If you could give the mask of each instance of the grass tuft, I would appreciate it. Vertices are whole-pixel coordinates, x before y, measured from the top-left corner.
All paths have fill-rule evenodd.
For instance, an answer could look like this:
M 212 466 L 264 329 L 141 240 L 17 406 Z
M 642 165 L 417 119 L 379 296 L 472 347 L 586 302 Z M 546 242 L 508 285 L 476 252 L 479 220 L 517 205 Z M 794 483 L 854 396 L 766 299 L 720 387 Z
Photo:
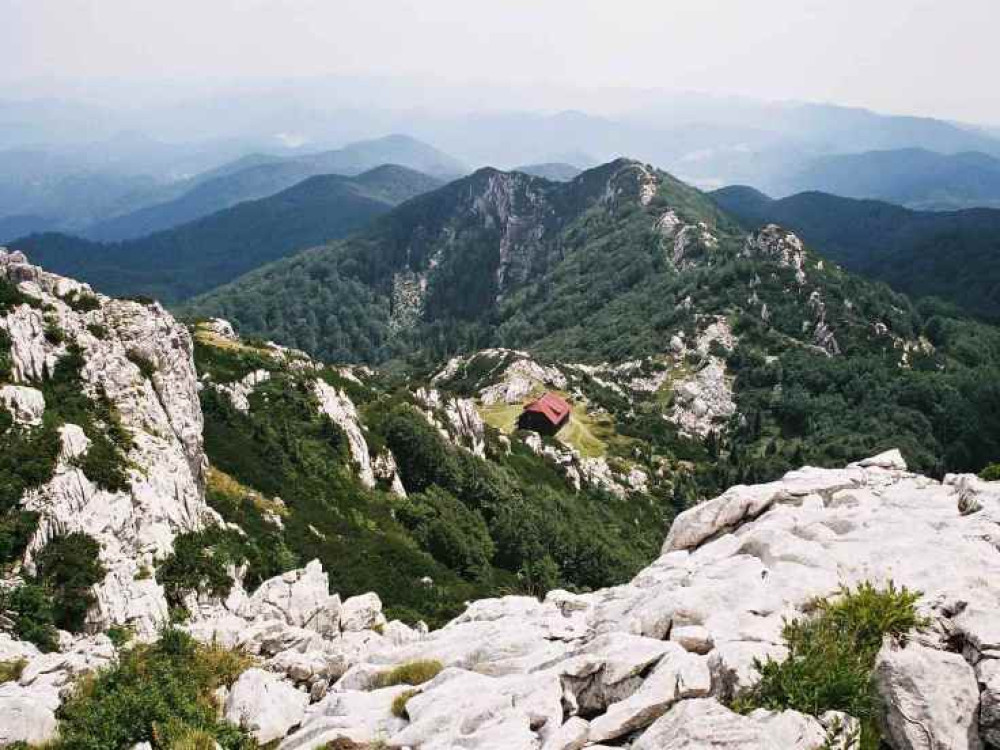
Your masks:
M 417 660 L 402 664 L 390 670 L 381 673 L 376 676 L 374 683 L 374 688 L 381 688 L 404 684 L 415 685 L 420 685 L 432 679 L 443 670 L 442 662 L 435 660 Z

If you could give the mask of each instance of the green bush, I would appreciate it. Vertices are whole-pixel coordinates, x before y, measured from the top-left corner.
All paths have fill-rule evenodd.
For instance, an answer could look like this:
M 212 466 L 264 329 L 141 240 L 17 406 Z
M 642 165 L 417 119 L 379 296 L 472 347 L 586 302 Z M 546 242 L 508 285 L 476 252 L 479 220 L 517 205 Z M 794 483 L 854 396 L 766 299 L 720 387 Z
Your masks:
M 175 606 L 181 605 L 184 595 L 190 592 L 204 591 L 223 598 L 231 591 L 232 581 L 227 572 L 227 566 L 242 564 L 246 558 L 241 537 L 235 530 L 213 526 L 196 532 L 187 532 L 175 538 L 173 552 L 157 567 L 157 580 L 163 585 L 169 602 Z
M 866 581 L 856 589 L 843 588 L 836 599 L 817 601 L 812 615 L 786 624 L 782 633 L 790 654 L 785 661 L 754 662 L 761 678 L 757 685 L 734 698 L 733 709 L 745 713 L 758 708 L 780 711 L 790 709 L 817 716 L 829 710 L 843 711 L 860 720 L 862 727 L 861 746 L 863 750 L 878 750 L 880 739 L 871 676 L 877 654 L 886 636 L 902 641 L 910 631 L 927 623 L 916 614 L 915 605 L 921 594 L 898 588 L 891 583 L 883 591 Z
M 72 309 L 77 312 L 86 313 L 100 308 L 100 301 L 96 295 L 79 290 L 75 290 L 61 298 Z
M 100 340 L 103 340 L 107 338 L 109 333 L 107 327 L 101 324 L 95 323 L 89 323 L 87 327 L 88 332 L 96 338 Z
M 12 369 L 13 363 L 11 354 L 12 342 L 8 333 L 4 330 L 0 330 L 0 383 L 10 379 L 12 375 Z
M 397 517 L 403 525 L 410 529 L 421 547 L 447 566 L 469 577 L 481 576 L 488 571 L 494 552 L 494 545 L 487 526 L 479 511 L 470 509 L 445 490 L 432 486 L 423 493 L 412 495 L 397 507 Z
M 979 474 L 979 478 L 988 481 L 1000 481 L 1000 463 L 991 463 L 984 468 Z
M 375 678 L 373 688 L 381 688 L 404 684 L 413 685 L 420 685 L 429 681 L 439 674 L 443 668 L 442 662 L 435 660 L 417 660 L 399 665 L 390 670 L 379 673 Z
M 58 628 L 79 633 L 83 627 L 86 614 L 95 601 L 91 587 L 102 580 L 106 572 L 99 558 L 100 547 L 94 539 L 83 533 L 73 533 L 68 535 L 57 537 L 49 541 L 36 557 L 36 581 L 40 582 L 49 593 L 53 601 L 53 621 Z
M 110 750 L 130 747 L 137 743 L 150 742 L 156 750 L 203 746 L 197 738 L 208 736 L 226 750 L 252 750 L 257 744 L 238 728 L 219 720 L 213 692 L 219 687 L 231 685 L 238 675 L 252 664 L 246 655 L 212 646 L 203 646 L 181 631 L 167 629 L 156 643 L 137 646 L 121 653 L 117 664 L 79 682 L 72 695 L 59 709 L 60 733 L 50 750 Z
M 91 443 L 86 453 L 74 460 L 75 465 L 82 470 L 85 476 L 97 486 L 110 492 L 123 492 L 129 490 L 130 482 L 126 463 L 118 447 L 104 433 L 98 433 L 91 439 Z
M 22 293 L 17 285 L 4 278 L 0 278 L 0 315 L 4 315 L 17 306 L 21 304 L 33 304 L 35 300 Z
M 149 359 L 139 352 L 131 349 L 126 356 L 129 361 L 138 367 L 143 377 L 147 379 L 152 380 L 157 370 L 155 364 Z
M 5 513 L 0 514 L 0 570 L 21 558 L 28 544 L 38 525 L 39 513 L 12 508 Z
M 28 582 L 14 588 L 0 593 L 0 611 L 5 612 L 14 623 L 13 632 L 18 639 L 32 642 L 44 652 L 55 651 L 58 647 L 58 635 L 54 623 L 54 606 L 51 595 L 40 585 Z

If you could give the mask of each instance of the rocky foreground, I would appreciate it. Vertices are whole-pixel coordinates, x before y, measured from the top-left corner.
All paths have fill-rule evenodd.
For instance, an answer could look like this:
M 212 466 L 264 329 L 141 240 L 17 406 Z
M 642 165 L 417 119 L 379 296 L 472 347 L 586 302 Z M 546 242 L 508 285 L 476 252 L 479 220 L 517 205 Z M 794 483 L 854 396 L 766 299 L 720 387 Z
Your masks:
M 1000 485 L 952 475 L 940 483 L 908 472 L 900 453 L 892 451 L 841 469 L 802 468 L 771 484 L 737 487 L 680 515 L 670 529 L 660 557 L 628 584 L 584 594 L 552 590 L 544 600 L 515 596 L 478 601 L 440 631 L 386 620 L 376 593 L 340 600 L 318 562 L 273 578 L 249 594 L 237 583 L 225 600 L 191 594 L 184 629 L 200 641 L 243 650 L 256 662 L 216 697 L 225 718 L 284 750 L 362 746 L 447 750 L 459 748 L 570 750 L 578 748 L 800 750 L 851 746 L 844 733 L 832 741 L 833 729 L 854 726 L 853 716 L 763 711 L 740 716 L 724 706 L 758 679 L 754 659 L 784 659 L 783 622 L 808 615 L 812 601 L 866 581 L 883 587 L 890 582 L 922 592 L 917 606 L 930 623 L 904 644 L 885 643 L 874 668 L 886 739 L 895 750 L 942 748 L 970 749 L 1000 745 Z M 83 530 L 99 541 L 105 571 L 83 636 L 61 635 L 59 649 L 49 654 L 0 632 L 0 662 L 23 664 L 16 677 L 0 685 L 0 747 L 19 741 L 41 743 L 58 735 L 57 709 L 80 676 L 113 663 L 120 652 L 103 630 L 127 624 L 140 641 L 153 639 L 169 617 L 163 588 L 143 571 L 170 551 L 178 533 L 222 522 L 205 504 L 201 420 L 189 333 L 160 307 L 99 297 L 82 307 L 78 299 L 91 290 L 28 265 L 22 255 L 0 253 L 0 273 L 42 304 L 21 304 L 0 319 L 11 343 L 13 382 L 0 390 L 8 409 L 25 425 L 40 421 L 49 405 L 32 385 L 64 355 L 70 338 L 83 348 L 85 388 L 101 386 L 132 435 L 127 489 L 103 490 L 88 481 L 75 459 L 88 451 L 85 435 L 68 423 L 59 431 L 63 449 L 51 479 L 20 501 L 41 515 L 23 566 L 52 534 Z M 424 683 L 383 686 L 388 671 L 436 662 Z M 56 325 L 66 337 L 45 336 Z
M 661 557 L 628 584 L 582 595 L 554 590 L 542 602 L 524 596 L 478 601 L 443 629 L 431 632 L 384 620 L 377 595 L 341 600 L 328 592 L 326 576 L 317 563 L 264 583 L 252 596 L 236 590 L 225 603 L 204 603 L 187 629 L 198 638 L 244 649 L 259 657 L 259 666 L 244 672 L 221 702 L 227 718 L 250 728 L 262 743 L 279 739 L 286 750 L 322 747 L 338 739 L 416 748 L 544 748 L 548 750 L 589 747 L 811 749 L 826 748 L 829 727 L 851 718 L 758 711 L 743 717 L 722 706 L 724 701 L 756 680 L 753 658 L 783 658 L 782 620 L 803 616 L 813 598 L 834 594 L 842 584 L 894 582 L 923 592 L 919 608 L 933 623 L 902 647 L 885 645 L 876 665 L 876 684 L 886 706 L 885 723 L 892 748 L 977 748 L 1000 741 L 1000 612 L 998 608 L 1000 487 L 965 476 L 949 476 L 943 484 L 907 472 L 898 452 L 892 452 L 838 470 L 804 468 L 768 485 L 740 486 L 679 516 L 670 531 Z M 38 716 L 23 712 L 38 691 L 80 668 L 90 656 L 86 650 L 42 656 L 14 643 L 0 641 L 0 656 L 18 648 L 30 660 L 19 682 L 0 689 L 0 716 L 9 742 L 18 716 L 37 722 Z M 376 688 L 378 674 L 417 660 L 438 660 L 445 669 L 424 685 Z M 401 717 L 392 712 L 393 701 L 414 688 Z M 39 740 L 38 732 L 22 723 L 21 732 Z

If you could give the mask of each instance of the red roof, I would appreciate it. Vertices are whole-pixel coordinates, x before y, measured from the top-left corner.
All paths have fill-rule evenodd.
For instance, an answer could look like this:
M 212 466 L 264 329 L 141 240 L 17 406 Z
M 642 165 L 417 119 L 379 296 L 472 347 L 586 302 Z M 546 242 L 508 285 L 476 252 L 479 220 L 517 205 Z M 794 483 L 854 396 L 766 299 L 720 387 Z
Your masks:
M 569 415 L 571 408 L 569 404 L 563 399 L 554 393 L 549 392 L 524 407 L 524 412 L 536 412 L 541 414 L 547 418 L 553 425 L 558 425 Z

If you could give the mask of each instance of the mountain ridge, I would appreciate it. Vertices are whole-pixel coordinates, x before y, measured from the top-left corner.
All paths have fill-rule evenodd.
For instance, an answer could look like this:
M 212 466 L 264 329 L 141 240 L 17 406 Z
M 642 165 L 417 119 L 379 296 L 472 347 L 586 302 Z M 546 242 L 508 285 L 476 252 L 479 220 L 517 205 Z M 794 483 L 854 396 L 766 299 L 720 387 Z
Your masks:
M 835 261 L 858 273 L 883 280 L 901 291 L 917 296 L 936 296 L 970 312 L 995 319 L 1000 313 L 1000 299 L 995 288 L 995 280 L 1000 278 L 1000 240 L 1000 209 L 974 208 L 945 212 L 922 212 L 879 201 L 854 199 L 813 191 L 775 200 L 751 188 L 733 187 L 712 192 L 713 199 L 752 228 L 771 222 L 779 222 L 793 229 Z

